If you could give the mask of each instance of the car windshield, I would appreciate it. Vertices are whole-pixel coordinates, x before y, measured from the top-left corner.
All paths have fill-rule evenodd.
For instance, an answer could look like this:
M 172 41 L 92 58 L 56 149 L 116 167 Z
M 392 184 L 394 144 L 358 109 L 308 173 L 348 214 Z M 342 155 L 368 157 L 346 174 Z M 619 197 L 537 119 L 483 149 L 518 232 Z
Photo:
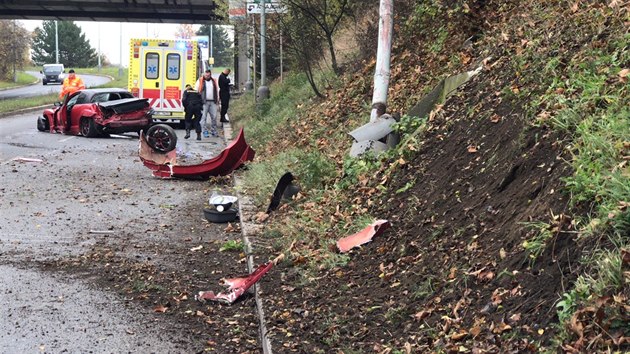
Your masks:
M 43 69 L 44 72 L 48 74 L 59 73 L 62 71 L 62 66 L 60 65 L 54 65 L 52 66 L 45 66 Z

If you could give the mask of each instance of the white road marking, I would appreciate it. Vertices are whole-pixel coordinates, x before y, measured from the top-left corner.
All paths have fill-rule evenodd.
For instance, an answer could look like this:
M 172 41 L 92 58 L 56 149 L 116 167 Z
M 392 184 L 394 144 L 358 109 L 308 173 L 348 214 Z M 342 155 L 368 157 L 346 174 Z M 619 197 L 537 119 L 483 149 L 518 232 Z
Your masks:
M 76 136 L 70 136 L 70 137 L 63 139 L 62 139 L 57 142 L 65 142 L 74 138 L 76 138 Z

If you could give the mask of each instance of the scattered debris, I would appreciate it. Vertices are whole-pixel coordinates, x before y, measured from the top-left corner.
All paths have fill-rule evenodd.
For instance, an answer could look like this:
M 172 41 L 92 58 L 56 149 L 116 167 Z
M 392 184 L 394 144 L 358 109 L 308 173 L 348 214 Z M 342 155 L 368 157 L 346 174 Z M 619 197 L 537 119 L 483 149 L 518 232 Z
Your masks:
M 165 178 L 199 179 L 206 180 L 212 176 L 222 176 L 227 175 L 248 161 L 252 161 L 255 155 L 255 151 L 246 143 L 243 129 L 241 129 L 237 137 L 218 155 L 199 164 L 193 165 L 178 165 L 176 161 L 176 150 L 163 154 L 151 148 L 147 142 L 145 136 L 141 135 L 140 141 L 139 156 L 144 165 L 153 171 L 153 175 L 157 177 Z
M 238 198 L 234 196 L 224 195 L 219 195 L 214 191 L 209 200 L 209 204 L 214 206 L 218 212 L 222 212 L 231 208 L 232 204 L 236 202 Z
M 113 234 L 116 232 L 112 230 L 89 230 L 89 233 L 92 234 Z
M 12 159 L 11 160 L 11 161 L 24 162 L 34 162 L 39 163 L 44 161 L 42 159 L 32 158 L 20 157 L 16 157 Z
M 222 280 L 223 285 L 227 286 L 230 291 L 229 293 L 220 293 L 215 295 L 213 291 L 200 291 L 196 297 L 196 300 L 203 302 L 206 300 L 210 300 L 224 302 L 228 304 L 232 304 L 238 298 L 243 294 L 253 285 L 257 282 L 273 267 L 274 263 L 272 262 L 268 262 L 261 265 L 252 273 L 246 277 L 226 279 Z
M 210 222 L 215 223 L 225 223 L 233 221 L 238 217 L 238 210 L 234 208 L 230 208 L 226 210 L 219 211 L 216 209 L 204 208 L 203 210 L 205 218 Z
M 371 241 L 373 237 L 379 235 L 386 229 L 390 226 L 389 222 L 386 220 L 378 220 L 373 223 L 369 225 L 361 231 L 352 235 L 348 236 L 337 241 L 337 246 L 340 252 L 344 253 L 355 247 L 362 245 Z
M 269 205 L 267 210 L 267 214 L 268 214 L 277 209 L 282 199 L 290 199 L 299 192 L 300 188 L 292 183 L 295 179 L 291 172 L 287 172 L 280 178 L 274 191 Z

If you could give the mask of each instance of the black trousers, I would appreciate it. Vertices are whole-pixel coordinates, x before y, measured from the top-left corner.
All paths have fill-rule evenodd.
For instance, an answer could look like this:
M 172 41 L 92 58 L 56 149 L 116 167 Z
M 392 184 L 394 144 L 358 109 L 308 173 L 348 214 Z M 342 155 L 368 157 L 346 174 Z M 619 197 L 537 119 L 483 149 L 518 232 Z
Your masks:
M 193 126 L 197 133 L 201 133 L 201 127 L 200 122 L 202 114 L 202 107 L 200 106 L 198 107 L 193 107 L 185 109 L 185 128 L 187 131 L 192 130 Z
M 222 122 L 226 121 L 225 117 L 227 113 L 229 106 L 230 97 L 229 96 L 227 97 L 220 97 L 221 105 L 220 117 L 220 121 Z

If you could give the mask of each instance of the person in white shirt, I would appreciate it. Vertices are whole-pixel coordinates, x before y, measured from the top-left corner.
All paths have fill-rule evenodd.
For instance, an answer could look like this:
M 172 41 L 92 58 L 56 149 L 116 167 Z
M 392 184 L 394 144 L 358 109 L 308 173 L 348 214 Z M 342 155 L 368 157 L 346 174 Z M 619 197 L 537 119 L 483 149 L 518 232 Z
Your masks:
M 219 90 L 216 81 L 212 76 L 212 71 L 209 69 L 196 81 L 195 88 L 201 95 L 203 103 L 203 109 L 201 121 L 201 125 L 204 133 L 204 137 L 208 137 L 208 130 L 207 115 L 210 114 L 210 122 L 209 126 L 211 135 L 215 137 L 218 136 L 216 118 L 219 99 Z

